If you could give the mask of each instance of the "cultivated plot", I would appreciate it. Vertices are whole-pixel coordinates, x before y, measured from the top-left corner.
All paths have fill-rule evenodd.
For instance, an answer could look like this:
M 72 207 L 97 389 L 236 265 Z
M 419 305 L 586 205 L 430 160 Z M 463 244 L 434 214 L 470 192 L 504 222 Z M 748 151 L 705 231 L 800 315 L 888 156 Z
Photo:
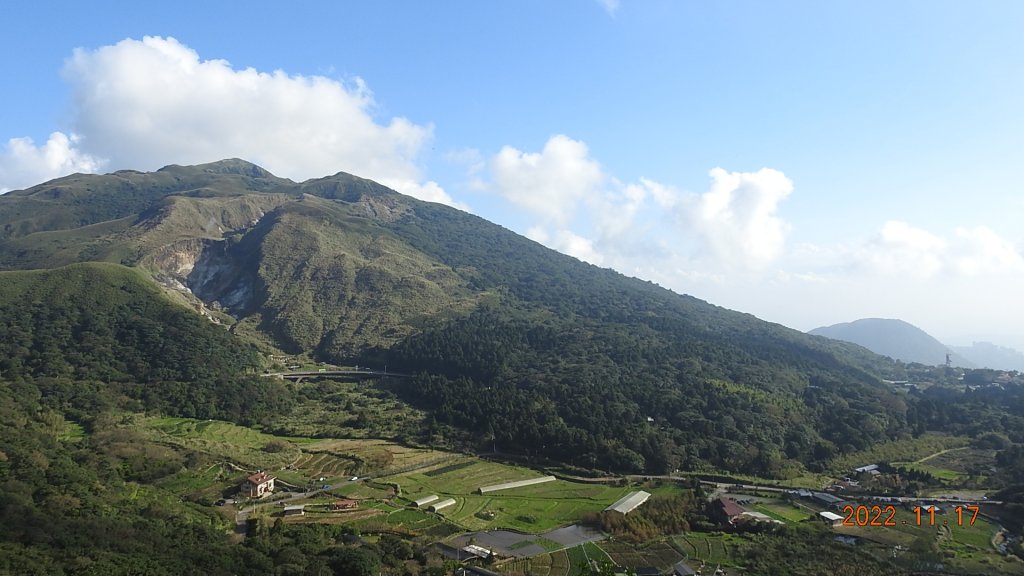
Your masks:
M 429 495 L 438 495 L 444 498 L 454 498 L 457 503 L 441 511 L 445 517 L 469 530 L 481 530 L 491 528 L 510 528 L 536 534 L 577 522 L 586 512 L 598 512 L 627 493 L 630 488 L 570 482 L 560 480 L 479 494 L 480 487 L 541 477 L 540 473 L 528 469 L 469 458 L 433 468 L 389 477 L 387 481 L 397 483 L 401 488 L 403 496 L 411 501 Z

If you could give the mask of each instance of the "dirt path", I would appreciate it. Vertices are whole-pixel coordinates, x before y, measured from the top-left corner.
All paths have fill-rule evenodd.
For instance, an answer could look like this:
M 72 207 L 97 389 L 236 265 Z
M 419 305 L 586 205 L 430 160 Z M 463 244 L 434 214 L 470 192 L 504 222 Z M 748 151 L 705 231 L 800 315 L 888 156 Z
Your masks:
M 946 453 L 954 451 L 965 450 L 970 447 L 964 447 L 945 449 L 935 453 L 922 458 L 913 462 L 915 464 L 920 464 L 925 462 L 931 459 Z

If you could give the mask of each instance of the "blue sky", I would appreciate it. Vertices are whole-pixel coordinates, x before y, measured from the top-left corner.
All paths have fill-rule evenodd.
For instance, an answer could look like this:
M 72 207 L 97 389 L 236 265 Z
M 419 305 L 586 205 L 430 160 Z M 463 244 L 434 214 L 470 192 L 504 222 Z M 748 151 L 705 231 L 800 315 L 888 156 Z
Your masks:
M 406 193 L 462 207 L 566 253 L 801 330 L 862 317 L 896 317 L 912 322 L 953 345 L 985 340 L 1024 349 L 1023 197 L 1018 172 L 1023 146 L 1024 5 L 1017 2 L 875 2 L 568 0 L 561 2 L 299 2 L 285 10 L 280 3 L 178 3 L 157 6 L 102 2 L 13 3 L 0 8 L 0 63 L 7 79 L 0 116 L 0 189 L 19 189 L 68 172 L 140 169 L 242 156 L 296 181 L 342 170 L 377 179 Z

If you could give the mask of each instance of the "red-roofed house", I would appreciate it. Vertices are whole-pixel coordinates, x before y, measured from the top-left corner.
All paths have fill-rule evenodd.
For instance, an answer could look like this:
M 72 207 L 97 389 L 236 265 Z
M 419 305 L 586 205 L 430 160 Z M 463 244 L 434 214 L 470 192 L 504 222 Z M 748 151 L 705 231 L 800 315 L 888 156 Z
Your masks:
M 726 524 L 733 524 L 735 520 L 748 511 L 740 506 L 733 500 L 725 498 L 719 498 L 711 502 L 710 511 L 711 516 L 716 519 L 721 523 Z
M 247 478 L 246 487 L 250 497 L 259 498 L 274 491 L 276 478 L 261 471 L 252 475 Z
M 346 499 L 335 501 L 331 506 L 331 510 L 334 511 L 344 510 L 355 509 L 359 507 L 359 502 L 354 500 Z

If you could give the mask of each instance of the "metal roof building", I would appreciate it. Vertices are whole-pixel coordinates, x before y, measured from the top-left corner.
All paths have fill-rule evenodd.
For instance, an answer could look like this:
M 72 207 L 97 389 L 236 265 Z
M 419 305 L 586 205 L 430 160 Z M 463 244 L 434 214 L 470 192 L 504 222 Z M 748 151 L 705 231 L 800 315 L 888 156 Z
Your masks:
M 520 487 L 543 483 L 550 482 L 557 479 L 553 476 L 546 476 L 543 477 L 525 480 L 509 482 L 501 484 L 480 487 L 479 490 L 480 494 L 496 491 Z
M 305 505 L 290 505 L 284 507 L 283 512 L 284 516 L 297 515 L 304 515 L 304 511 Z
M 430 495 L 418 499 L 412 502 L 413 506 L 418 507 L 422 507 L 433 502 L 438 500 L 440 498 L 436 495 Z
M 625 496 L 608 507 L 604 510 L 618 512 L 624 515 L 632 511 L 644 503 L 652 495 L 644 491 L 637 491 Z
M 452 505 L 456 503 L 456 500 L 452 498 L 450 498 L 434 503 L 429 508 L 430 511 L 436 512 L 444 508 Z
M 844 517 L 840 515 L 828 511 L 824 511 L 819 513 L 819 517 L 832 526 L 838 526 L 842 524 Z

